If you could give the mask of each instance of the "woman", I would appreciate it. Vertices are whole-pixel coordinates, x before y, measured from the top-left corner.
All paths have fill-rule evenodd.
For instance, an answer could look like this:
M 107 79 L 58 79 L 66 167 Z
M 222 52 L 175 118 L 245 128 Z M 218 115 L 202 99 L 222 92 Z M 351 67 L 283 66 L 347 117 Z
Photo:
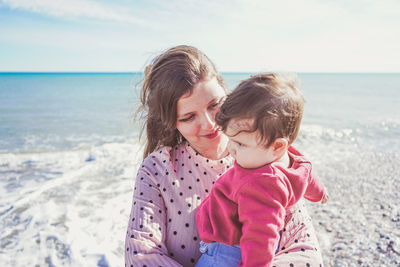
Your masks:
M 228 139 L 217 129 L 214 118 L 227 92 L 222 78 L 211 61 L 198 49 L 188 46 L 178 46 L 168 50 L 155 58 L 152 64 L 146 69 L 141 98 L 147 138 L 143 164 L 139 169 L 135 184 L 131 214 L 128 227 L 125 246 L 125 266 L 194 266 L 200 255 L 199 246 L 200 240 L 197 233 L 195 222 L 196 209 L 208 194 L 216 179 L 233 165 L 233 159 L 228 155 L 227 148 Z M 279 248 L 272 265 L 287 265 L 300 263 L 304 266 L 319 266 L 322 261 L 314 231 L 308 215 L 301 202 L 286 216 L 285 227 L 282 233 Z

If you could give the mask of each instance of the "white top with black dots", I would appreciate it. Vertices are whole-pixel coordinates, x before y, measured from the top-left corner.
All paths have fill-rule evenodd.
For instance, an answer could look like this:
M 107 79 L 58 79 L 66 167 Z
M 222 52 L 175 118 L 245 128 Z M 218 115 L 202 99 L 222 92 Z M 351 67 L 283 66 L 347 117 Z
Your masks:
M 212 160 L 205 158 L 198 153 L 186 142 L 176 147 L 163 147 L 152 153 L 145 159 L 138 171 L 134 190 L 132 206 L 125 244 L 125 260 L 126 266 L 152 266 L 194 266 L 200 254 L 199 247 L 199 240 L 195 222 L 196 209 L 204 198 L 208 195 L 216 179 L 232 166 L 234 160 L 229 156 L 219 160 Z

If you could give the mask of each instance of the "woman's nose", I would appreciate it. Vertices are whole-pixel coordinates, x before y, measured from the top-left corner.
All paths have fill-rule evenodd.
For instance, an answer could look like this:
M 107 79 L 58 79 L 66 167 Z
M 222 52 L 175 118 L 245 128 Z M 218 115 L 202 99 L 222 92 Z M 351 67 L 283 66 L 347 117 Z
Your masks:
M 206 130 L 210 129 L 214 129 L 215 127 L 215 123 L 214 118 L 212 113 L 206 112 L 203 117 L 202 124 L 202 128 Z

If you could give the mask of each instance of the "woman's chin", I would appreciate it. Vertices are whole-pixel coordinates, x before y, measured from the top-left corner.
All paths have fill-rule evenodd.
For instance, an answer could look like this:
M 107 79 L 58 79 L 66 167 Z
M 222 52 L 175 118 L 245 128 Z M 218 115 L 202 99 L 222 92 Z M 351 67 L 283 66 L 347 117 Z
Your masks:
M 221 158 L 221 154 L 222 156 L 223 157 L 227 155 L 227 146 L 228 140 L 226 136 L 222 134 L 219 134 L 219 135 L 211 139 L 202 137 L 199 141 L 200 142 L 189 142 L 190 145 L 199 153 L 203 156 L 210 159 L 217 159 Z

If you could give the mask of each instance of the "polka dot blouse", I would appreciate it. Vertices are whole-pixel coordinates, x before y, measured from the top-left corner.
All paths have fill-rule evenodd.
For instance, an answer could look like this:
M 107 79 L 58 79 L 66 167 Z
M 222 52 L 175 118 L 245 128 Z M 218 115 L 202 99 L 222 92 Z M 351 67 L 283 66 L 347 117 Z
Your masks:
M 186 142 L 173 148 L 169 147 L 162 147 L 148 156 L 143 162 L 138 171 L 135 184 L 131 211 L 125 245 L 125 266 L 194 266 L 200 255 L 199 246 L 200 240 L 197 231 L 195 221 L 196 210 L 203 199 L 207 196 L 216 180 L 221 175 L 232 166 L 233 162 L 231 156 L 218 160 L 211 160 L 203 157 L 187 144 Z

